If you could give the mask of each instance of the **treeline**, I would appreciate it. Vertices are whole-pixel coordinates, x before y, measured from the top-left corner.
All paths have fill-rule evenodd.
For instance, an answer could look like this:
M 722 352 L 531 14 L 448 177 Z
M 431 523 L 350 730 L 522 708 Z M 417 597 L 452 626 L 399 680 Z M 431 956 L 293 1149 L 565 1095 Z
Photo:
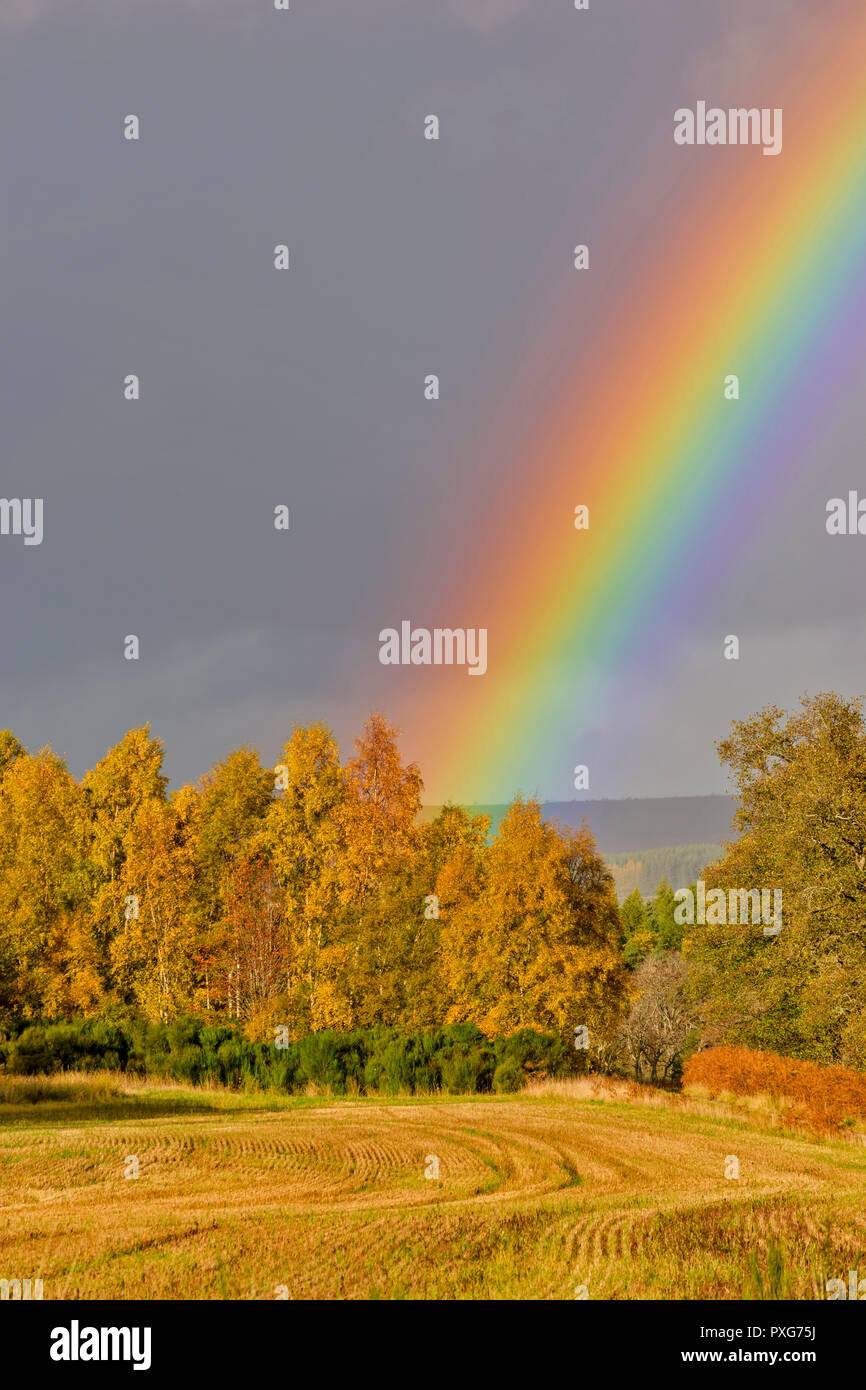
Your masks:
M 67 1024 L 11 1025 L 0 1038 L 0 1072 L 28 1075 L 76 1071 L 119 1071 L 135 1076 L 167 1079 L 199 1085 L 210 1082 L 229 1087 L 302 1093 L 312 1088 L 336 1095 L 516 1092 L 532 1077 L 564 1076 L 575 1071 L 580 1063 L 559 1037 L 523 1030 L 512 1036 L 488 1039 L 472 1024 L 458 1024 L 407 1035 L 386 1027 L 343 1034 L 327 1030 L 290 1043 L 275 1036 L 271 1043 L 250 1041 L 239 1027 L 182 1017 L 167 1024 L 137 1020 L 121 1023 L 96 1018 Z
M 168 794 L 160 742 L 145 728 L 133 730 L 78 782 L 50 749 L 30 754 L 8 732 L 0 736 L 0 1016 L 29 1020 L 111 1015 L 168 1023 L 184 1015 L 242 1024 L 249 1038 L 270 1038 L 282 1026 L 293 1041 L 327 1029 L 342 1033 L 384 1025 L 407 1032 L 469 1022 L 491 1038 L 527 1028 L 569 1036 L 582 1025 L 598 1043 L 616 1029 L 626 1002 L 626 975 L 620 955 L 620 925 L 612 881 L 587 831 L 562 833 L 543 821 L 537 802 L 515 800 L 491 841 L 487 819 L 446 805 L 430 824 L 419 824 L 422 783 L 418 767 L 402 765 L 394 729 L 373 714 L 345 766 L 330 731 L 320 723 L 294 729 L 275 768 L 266 768 L 249 747 L 233 752 L 198 783 Z
M 196 785 L 167 793 L 162 746 L 145 728 L 132 731 L 78 782 L 50 749 L 30 755 L 8 732 L 0 736 L 0 1022 L 135 1018 L 166 1026 L 187 1015 L 270 1043 L 280 1027 L 293 1045 L 315 1034 L 345 1035 L 385 1027 L 412 1037 L 451 1025 L 473 1025 L 488 1041 L 528 1030 L 560 1037 L 573 1051 L 575 1036 L 588 1037 L 583 1063 L 674 1084 L 687 1055 L 703 1045 L 734 1044 L 812 1061 L 866 1069 L 866 731 L 860 702 L 822 693 L 790 715 L 771 706 L 734 727 L 718 748 L 739 793 L 735 839 L 703 873 L 707 889 L 782 893 L 782 930 L 766 937 L 760 924 L 677 923 L 674 888 L 664 879 L 649 902 L 635 889 L 618 909 L 613 881 L 587 830 L 564 831 L 543 820 L 538 802 L 516 799 L 491 838 L 488 818 L 448 804 L 422 825 L 420 772 L 401 760 L 394 729 L 373 714 L 345 765 L 329 730 L 321 724 L 295 728 L 275 768 L 265 768 L 251 749 L 235 750 Z

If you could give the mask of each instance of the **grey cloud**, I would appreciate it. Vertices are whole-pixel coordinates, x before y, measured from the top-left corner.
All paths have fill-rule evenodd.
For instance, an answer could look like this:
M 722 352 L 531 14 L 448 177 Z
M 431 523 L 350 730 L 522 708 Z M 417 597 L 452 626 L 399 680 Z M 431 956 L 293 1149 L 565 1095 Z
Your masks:
M 482 32 L 490 31 L 527 13 L 531 9 L 532 0 L 449 0 L 449 7 L 453 14 L 469 27 Z

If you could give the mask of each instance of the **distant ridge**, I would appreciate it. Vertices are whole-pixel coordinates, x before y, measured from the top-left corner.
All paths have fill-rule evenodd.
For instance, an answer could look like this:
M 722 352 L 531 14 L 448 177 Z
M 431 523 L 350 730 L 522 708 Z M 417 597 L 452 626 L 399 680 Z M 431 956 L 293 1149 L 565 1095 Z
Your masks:
M 725 795 L 568 801 L 543 803 L 544 818 L 557 821 L 564 826 L 578 826 L 584 819 L 588 823 L 600 852 L 604 855 L 698 844 L 718 845 L 734 837 L 731 820 L 737 804 L 735 798 Z M 505 805 L 479 805 L 466 805 L 467 812 L 491 816 L 491 828 L 494 832 L 507 809 Z M 433 819 L 440 807 L 423 807 L 422 820 Z

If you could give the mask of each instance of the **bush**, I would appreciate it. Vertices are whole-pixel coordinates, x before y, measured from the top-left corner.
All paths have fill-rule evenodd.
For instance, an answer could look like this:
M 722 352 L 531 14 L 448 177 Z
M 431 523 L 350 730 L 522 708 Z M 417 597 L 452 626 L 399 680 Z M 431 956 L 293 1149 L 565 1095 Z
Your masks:
M 496 1039 L 494 1047 L 498 1064 L 510 1059 L 528 1077 L 544 1078 L 567 1073 L 575 1067 L 574 1050 L 567 1049 L 561 1037 L 557 1035 L 541 1034 L 529 1029 L 523 1029 L 510 1036 Z
M 31 1075 L 38 1073 L 51 1073 L 59 1069 L 59 1060 L 50 1045 L 44 1028 L 32 1026 L 25 1029 L 15 1041 L 10 1050 L 10 1070 L 18 1074 Z
M 204 1068 L 204 1054 L 199 1046 L 188 1043 L 172 1054 L 171 1065 L 172 1075 L 176 1079 L 196 1084 L 200 1081 Z
M 789 1104 L 785 1114 L 791 1120 L 801 1119 L 820 1130 L 845 1127 L 859 1119 L 866 1119 L 866 1074 L 842 1067 L 795 1059 L 741 1047 L 718 1047 L 693 1054 L 686 1062 L 683 1071 L 683 1088 L 700 1087 L 714 1097 L 726 1092 L 738 1096 L 768 1095 Z
M 515 1060 L 510 1058 L 497 1065 L 493 1078 L 493 1088 L 496 1093 L 515 1093 L 522 1089 L 525 1079 L 525 1075 Z
M 443 1060 L 441 1073 L 443 1087 L 451 1094 L 477 1093 L 491 1089 L 494 1066 L 494 1055 L 488 1048 L 474 1048 L 467 1052 L 460 1051 L 455 1048 L 450 1056 Z
M 461 1023 L 414 1033 L 382 1027 L 348 1033 L 326 1030 L 305 1037 L 279 1049 L 267 1041 L 250 1041 L 237 1024 L 183 1017 L 166 1024 L 142 1020 L 98 1019 L 53 1023 L 13 1021 L 0 1038 L 0 1069 L 24 1075 L 107 1069 L 198 1084 L 209 1079 L 234 1088 L 273 1089 L 295 1094 L 312 1085 L 332 1094 L 427 1094 L 443 1090 L 451 1094 L 518 1091 L 528 1077 L 566 1074 L 574 1069 L 574 1059 L 560 1037 L 526 1030 L 489 1042 L 474 1024 Z

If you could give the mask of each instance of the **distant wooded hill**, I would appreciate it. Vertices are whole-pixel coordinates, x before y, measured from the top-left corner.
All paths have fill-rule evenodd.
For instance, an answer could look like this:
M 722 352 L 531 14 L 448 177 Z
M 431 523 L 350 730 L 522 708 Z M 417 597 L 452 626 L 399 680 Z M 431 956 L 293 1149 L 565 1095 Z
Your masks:
M 576 826 L 586 819 L 594 836 L 598 850 L 608 859 L 626 854 L 636 858 L 651 850 L 673 853 L 672 848 L 716 847 L 726 840 L 734 838 L 731 819 L 737 802 L 724 794 L 691 797 L 633 798 L 618 800 L 579 800 L 544 803 L 542 809 L 545 819 L 558 821 L 562 826 Z M 466 805 L 467 812 L 490 815 L 494 833 L 507 808 L 505 805 Z M 424 820 L 433 819 L 440 807 L 425 807 L 423 815 Z

